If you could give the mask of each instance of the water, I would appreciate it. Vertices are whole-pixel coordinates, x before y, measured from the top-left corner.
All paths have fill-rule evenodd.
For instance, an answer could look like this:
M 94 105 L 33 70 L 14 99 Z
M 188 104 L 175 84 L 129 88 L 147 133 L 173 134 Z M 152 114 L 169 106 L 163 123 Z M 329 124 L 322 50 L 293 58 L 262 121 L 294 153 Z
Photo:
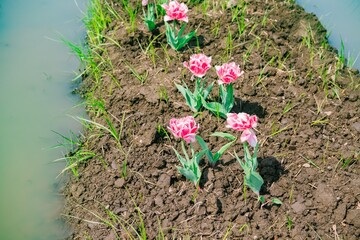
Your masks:
M 297 3 L 303 7 L 306 11 L 315 13 L 321 22 L 330 34 L 329 43 L 339 50 L 341 47 L 341 41 L 343 41 L 345 48 L 345 56 L 351 64 L 351 62 L 355 62 L 353 66 L 358 69 L 360 69 L 360 28 L 358 27 L 360 23 L 360 0 L 297 0 Z
M 62 239 L 66 233 L 66 227 L 58 220 L 63 203 L 56 186 L 59 181 L 56 177 L 64 167 L 64 163 L 53 164 L 52 161 L 63 156 L 59 149 L 51 149 L 60 139 L 52 130 L 68 135 L 70 129 L 75 132 L 79 132 L 82 126 L 67 115 L 83 115 L 83 109 L 73 108 L 80 100 L 70 92 L 74 86 L 70 83 L 80 63 L 64 44 L 58 41 L 62 35 L 67 39 L 74 42 L 81 42 L 85 33 L 81 20 L 83 15 L 80 9 L 85 9 L 85 0 L 8 0 L 0 0 L 0 155 L 0 240 L 49 240 Z

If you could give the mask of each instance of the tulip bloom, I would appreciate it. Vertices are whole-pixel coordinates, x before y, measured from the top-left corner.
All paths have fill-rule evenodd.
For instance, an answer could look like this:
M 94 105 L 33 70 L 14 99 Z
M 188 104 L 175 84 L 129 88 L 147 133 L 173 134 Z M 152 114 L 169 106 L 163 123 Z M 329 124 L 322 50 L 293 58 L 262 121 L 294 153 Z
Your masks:
M 180 138 L 184 139 L 186 143 L 196 142 L 195 141 L 195 139 L 196 133 L 199 127 L 200 126 L 196 124 L 194 117 L 190 116 L 186 116 L 188 117 L 181 118 L 179 119 L 173 118 L 170 120 L 168 129 L 171 131 L 176 138 Z
M 183 3 L 180 4 L 180 3 L 175 0 L 176 1 L 170 1 L 169 4 L 162 4 L 161 6 L 165 9 L 166 13 L 164 20 L 165 22 L 173 20 L 188 22 L 188 18 L 186 14 L 188 11 L 188 10 L 187 6 Z
M 220 79 L 218 81 L 219 84 L 229 84 L 237 80 L 237 78 L 238 78 L 244 74 L 244 72 L 240 70 L 240 67 L 234 62 L 230 62 L 232 63 L 226 63 L 221 66 L 215 66 L 216 72 Z
M 245 113 L 237 113 L 239 114 L 233 113 L 228 113 L 227 116 L 226 128 L 231 128 L 234 130 L 239 131 L 243 131 L 253 128 L 256 128 L 258 119 L 256 115 L 254 115 L 250 116 L 249 114 Z
M 184 67 L 188 68 L 193 74 L 195 76 L 200 78 L 204 76 L 206 73 L 211 67 L 211 57 L 207 57 L 206 55 L 202 54 L 192 54 L 194 55 L 190 56 L 190 60 L 189 62 L 185 62 L 183 63 Z
M 254 130 L 250 129 L 246 129 L 248 130 L 243 131 L 240 137 L 240 141 L 243 143 L 247 141 L 250 146 L 255 147 L 257 143 L 257 138 L 255 133 Z
M 255 147 L 257 143 L 257 138 L 253 129 L 251 128 L 256 128 L 258 119 L 256 115 L 254 115 L 250 116 L 249 114 L 245 113 L 237 113 L 239 114 L 232 113 L 228 113 L 227 116 L 227 122 L 226 127 L 238 131 L 243 131 L 240 137 L 241 142 L 248 142 L 250 146 Z

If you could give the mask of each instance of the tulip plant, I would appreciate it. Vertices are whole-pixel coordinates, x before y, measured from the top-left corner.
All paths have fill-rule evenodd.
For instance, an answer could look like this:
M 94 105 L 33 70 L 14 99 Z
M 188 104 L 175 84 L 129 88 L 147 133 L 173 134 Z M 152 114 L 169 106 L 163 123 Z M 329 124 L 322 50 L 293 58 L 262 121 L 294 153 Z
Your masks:
M 258 166 L 257 158 L 257 154 L 259 145 L 253 128 L 257 126 L 257 116 L 253 115 L 251 116 L 246 113 L 241 113 L 237 114 L 233 113 L 229 113 L 227 116 L 227 122 L 226 127 L 238 131 L 242 131 L 240 139 L 243 144 L 244 148 L 244 161 L 239 158 L 235 152 L 236 158 L 240 164 L 245 174 L 245 184 L 260 197 L 260 189 L 264 182 L 261 176 L 256 170 Z M 251 156 L 248 145 L 254 148 L 254 152 Z
M 195 31 L 191 31 L 191 32 L 183 36 L 184 31 L 187 24 L 182 24 L 178 30 L 177 24 L 181 21 L 187 23 L 188 19 L 187 15 L 188 9 L 184 3 L 180 3 L 176 1 L 170 1 L 169 4 L 162 4 L 163 9 L 167 12 L 164 18 L 166 29 L 167 42 L 173 49 L 177 51 L 184 47 L 195 35 Z M 171 28 L 169 21 L 172 21 L 173 25 Z
M 165 14 L 165 10 L 162 8 L 162 4 L 168 1 L 166 0 L 158 0 L 154 1 L 155 3 L 150 2 L 150 4 L 148 0 L 142 0 L 142 6 L 145 8 L 147 8 L 147 12 L 143 9 L 144 18 L 144 22 L 147 27 L 149 31 L 153 31 L 156 27 L 156 25 L 155 21 L 157 17 L 166 15 Z
M 213 83 L 206 87 L 206 82 L 204 78 L 203 78 L 208 70 L 211 68 L 211 57 L 207 57 L 206 55 L 202 54 L 195 54 L 190 57 L 190 61 L 183 63 L 184 67 L 188 68 L 191 72 L 193 74 L 192 79 L 195 78 L 195 89 L 192 93 L 184 82 L 184 86 L 179 85 L 175 84 L 177 88 L 185 98 L 186 102 L 189 106 L 192 111 L 197 112 L 201 109 L 202 105 L 202 99 L 206 99 L 210 93 L 213 87 Z
M 214 154 L 210 150 L 204 140 L 198 135 L 196 133 L 199 127 L 196 123 L 194 117 L 189 116 L 179 119 L 173 118 L 170 120 L 168 129 L 171 131 L 176 138 L 181 138 L 185 141 L 182 141 L 181 144 L 184 157 L 179 154 L 173 147 L 173 149 L 180 162 L 182 165 L 182 167 L 177 167 L 180 173 L 196 185 L 197 185 L 200 179 L 201 175 L 201 170 L 199 166 L 199 162 L 204 154 L 208 157 L 209 163 L 213 167 L 220 158 L 232 144 L 236 142 L 236 137 L 230 134 L 219 132 L 214 132 L 211 136 L 221 137 L 227 139 L 231 141 L 223 146 Z M 192 143 L 197 141 L 203 150 L 195 154 Z M 189 143 L 192 158 L 190 159 L 185 147 L 184 142 Z
M 181 142 L 182 149 L 184 156 L 182 156 L 177 152 L 175 148 L 173 148 L 174 151 L 179 160 L 183 167 L 177 167 L 178 171 L 197 186 L 201 177 L 201 170 L 199 166 L 199 162 L 206 151 L 205 150 L 195 153 L 193 147 L 192 143 L 196 141 L 196 133 L 199 127 L 196 123 L 194 117 L 190 116 L 178 119 L 174 118 L 170 120 L 168 129 L 171 131 L 176 138 L 181 138 L 185 140 Z M 191 157 L 190 159 L 185 147 L 184 142 L 190 145 Z
M 230 142 L 221 147 L 214 155 L 208 147 L 206 143 L 200 136 L 196 136 L 196 139 L 202 148 L 204 150 L 207 157 L 211 166 L 215 166 L 216 163 L 220 158 L 226 151 L 229 147 L 235 143 L 237 139 L 236 137 L 230 134 L 221 132 L 216 132 L 212 134 L 211 135 L 211 136 L 220 137 L 230 140 Z
M 144 18 L 144 22 L 147 27 L 149 31 L 153 31 L 154 30 L 156 26 L 155 21 L 156 17 L 155 16 L 155 5 L 152 3 L 148 3 L 148 1 L 146 0 L 142 0 L 142 5 L 143 7 L 147 6 L 147 14 L 143 8 Z
M 220 94 L 221 103 L 217 102 L 206 102 L 206 98 L 202 98 L 202 103 L 204 107 L 216 115 L 221 117 L 226 118 L 226 114 L 230 112 L 233 107 L 234 103 L 234 95 L 233 84 L 238 78 L 245 73 L 239 69 L 241 68 L 234 62 L 230 63 L 226 63 L 221 66 L 215 66 L 216 72 L 219 78 L 218 82 L 220 90 Z
M 277 204 L 283 204 L 280 200 L 276 198 L 270 199 L 272 200 L 266 203 L 264 197 L 260 195 L 260 191 L 264 181 L 260 174 L 256 170 L 258 166 L 257 156 L 258 152 L 259 144 L 255 133 L 253 129 L 257 126 L 258 117 L 255 115 L 250 116 L 250 115 L 246 113 L 228 113 L 227 116 L 227 122 L 226 127 L 238 131 L 242 131 L 241 135 L 240 140 L 243 144 L 244 150 L 244 160 L 241 160 L 235 152 L 235 156 L 245 174 L 244 180 L 246 185 L 258 196 L 258 201 L 260 201 L 263 206 L 270 202 Z M 252 156 L 249 149 L 249 145 L 254 148 Z

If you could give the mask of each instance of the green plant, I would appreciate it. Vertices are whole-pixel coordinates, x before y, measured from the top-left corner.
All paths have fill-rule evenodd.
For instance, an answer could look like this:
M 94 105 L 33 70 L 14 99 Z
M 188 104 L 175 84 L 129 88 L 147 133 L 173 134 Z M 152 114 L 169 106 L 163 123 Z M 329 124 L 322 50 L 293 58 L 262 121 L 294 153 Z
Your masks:
M 213 34 L 215 38 L 218 36 L 220 28 L 220 21 L 216 21 L 213 28 L 211 29 L 211 33 Z
M 244 0 L 243 2 L 242 0 L 242 5 L 237 5 L 233 11 L 232 14 L 232 23 L 235 19 L 236 20 L 238 31 L 239 38 L 244 32 L 247 25 L 245 24 L 245 20 L 247 9 L 247 5 Z M 240 15 L 239 12 L 239 10 L 240 11 Z M 241 12 L 240 10 L 241 9 Z
M 193 91 L 192 93 L 184 81 L 183 84 L 184 86 L 177 84 L 175 84 L 177 88 L 184 97 L 188 106 L 189 106 L 192 111 L 197 112 L 200 110 L 203 105 L 202 99 L 207 99 L 213 87 L 214 83 L 212 83 L 208 86 L 205 86 L 206 82 L 203 78 L 197 77 L 195 77 L 195 86 L 194 93 Z
M 228 60 L 231 59 L 232 52 L 233 46 L 233 39 L 232 34 L 230 29 L 228 29 L 228 34 L 226 40 L 226 45 L 225 50 L 227 57 Z
M 230 142 L 221 147 L 214 155 L 208 147 L 206 143 L 200 136 L 196 136 L 196 138 L 198 142 L 202 148 L 204 150 L 207 157 L 211 166 L 215 166 L 216 163 L 220 158 L 227 150 L 228 148 L 236 142 L 237 138 L 234 136 L 230 134 L 221 132 L 216 132 L 212 134 L 209 136 L 217 137 L 226 138 L 224 139 L 230 140 Z
M 288 230 L 290 231 L 293 227 L 293 222 L 289 215 L 286 214 L 285 217 L 286 215 L 286 225 Z
M 272 65 L 274 62 L 276 58 L 274 55 L 264 66 L 261 70 L 258 77 L 256 84 L 257 85 L 263 81 L 265 77 L 263 76 L 265 71 L 267 67 Z
M 173 149 L 177 157 L 182 165 L 182 167 L 177 166 L 178 171 L 197 186 L 201 177 L 201 170 L 199 166 L 199 162 L 206 151 L 204 150 L 200 152 L 195 154 L 195 153 L 191 144 L 190 145 L 191 155 L 192 157 L 190 159 L 185 148 L 184 143 L 182 140 L 181 145 L 182 149 L 184 156 L 184 157 L 179 154 L 174 147 Z
M 156 5 L 152 4 L 154 3 L 149 3 L 147 6 L 147 13 L 143 8 L 144 22 L 147 27 L 149 31 L 153 31 L 156 27 L 155 20 L 156 19 L 155 15 L 155 11 Z
M 206 102 L 206 99 L 202 98 L 202 102 L 203 106 L 214 114 L 218 117 L 226 118 L 226 115 L 230 112 L 234 105 L 234 93 L 233 84 L 238 78 L 244 74 L 244 71 L 241 71 L 240 67 L 234 62 L 226 63 L 221 66 L 215 66 L 217 74 L 219 78 L 218 82 L 219 84 L 219 96 L 222 102 Z
M 87 150 L 83 147 L 81 148 L 80 148 L 76 151 L 74 153 L 70 153 L 65 156 L 65 157 L 57 159 L 53 162 L 65 161 L 66 163 L 66 167 L 61 171 L 59 175 L 60 175 L 69 170 L 71 170 L 74 175 L 74 176 L 78 177 L 79 175 L 78 168 L 79 164 L 88 160 L 96 156 L 97 155 L 93 152 L 89 150 Z
M 129 63 L 125 62 L 126 65 L 131 72 L 131 73 L 141 84 L 141 85 L 145 84 L 146 81 L 148 76 L 148 72 L 146 69 L 145 72 L 142 74 L 141 74 L 132 67 Z
M 163 86 L 161 86 L 159 90 L 159 97 L 160 101 L 162 100 L 166 102 L 167 103 L 168 103 L 169 97 L 167 91 L 167 89 Z
M 135 6 L 134 6 L 127 0 L 122 0 L 122 2 L 121 2 L 124 9 L 127 14 L 127 18 L 122 18 L 123 22 L 126 22 L 126 19 L 128 19 L 128 27 L 127 29 L 130 34 L 136 30 L 136 18 L 138 10 L 138 4 Z
M 256 45 L 256 42 L 254 41 L 243 55 L 243 65 L 246 65 L 255 45 Z
M 196 32 L 195 31 L 191 31 L 191 32 L 185 35 L 183 35 L 184 29 L 185 31 L 186 24 L 181 25 L 180 29 L 177 32 L 175 22 L 174 20 L 174 24 L 172 28 L 167 22 L 165 22 L 166 30 L 167 41 L 170 46 L 175 50 L 177 51 L 181 49 L 194 37 Z
M 241 167 L 244 171 L 245 175 L 245 183 L 259 198 L 260 200 L 260 189 L 264 182 L 263 179 L 257 171 L 256 171 L 258 166 L 257 157 L 258 150 L 259 144 L 256 144 L 255 149 L 254 147 L 253 155 L 251 155 L 248 147 L 248 143 L 245 142 L 243 145 L 244 149 L 244 160 L 241 160 L 236 153 L 235 151 L 234 154 Z

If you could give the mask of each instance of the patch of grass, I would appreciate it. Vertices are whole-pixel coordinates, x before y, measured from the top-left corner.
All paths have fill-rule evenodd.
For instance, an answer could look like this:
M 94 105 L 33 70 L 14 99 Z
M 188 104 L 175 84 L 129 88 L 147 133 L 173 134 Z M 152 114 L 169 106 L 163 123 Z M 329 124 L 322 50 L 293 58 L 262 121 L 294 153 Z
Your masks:
M 159 90 L 159 97 L 160 101 L 165 101 L 163 102 L 168 103 L 169 99 L 168 92 L 167 94 L 167 89 L 163 86 L 161 86 Z
M 211 28 L 211 33 L 213 34 L 215 38 L 217 38 L 219 33 L 220 27 L 220 21 L 216 21 L 212 29 Z
M 265 77 L 264 76 L 265 69 L 269 66 L 270 66 L 275 62 L 276 56 L 273 56 L 264 66 L 261 70 L 258 77 L 256 84 L 257 85 L 261 83 L 263 82 L 261 81 L 263 81 Z
M 65 161 L 66 163 L 66 167 L 61 171 L 59 175 L 63 174 L 64 173 L 69 170 L 77 177 L 79 176 L 78 168 L 79 164 L 88 160 L 96 156 L 97 155 L 93 152 L 89 150 L 86 150 L 83 146 L 73 153 L 70 153 L 66 156 L 62 158 L 57 159 L 53 162 Z
M 293 222 L 289 215 L 287 214 L 285 215 L 286 219 L 286 225 L 288 230 L 291 231 L 293 227 Z
M 319 172 L 323 172 L 323 170 L 316 164 L 310 159 L 301 154 L 298 154 L 311 165 L 318 169 L 319 170 L 321 171 Z
M 251 54 L 255 45 L 257 44 L 256 41 L 254 41 L 243 55 L 243 63 L 244 67 L 246 65 Z
M 138 74 L 140 73 L 136 71 L 135 68 L 132 67 L 129 63 L 125 62 L 126 65 L 131 72 L 132 75 L 139 81 L 141 85 L 145 84 L 146 81 L 148 76 L 148 72 L 146 69 L 145 72 L 142 74 Z
M 319 117 L 321 118 L 317 119 L 311 123 L 311 126 L 318 125 L 327 125 L 329 122 L 329 118 L 328 120 L 327 116 L 322 116 L 324 117 Z
M 296 106 L 298 105 L 292 103 L 291 101 L 292 100 L 288 101 L 284 108 L 282 112 L 282 115 L 284 115 Z
M 132 33 L 135 32 L 137 26 L 136 25 L 136 17 L 140 7 L 139 2 L 135 5 L 135 6 L 127 0 L 121 0 L 121 3 L 125 13 L 126 13 L 126 17 L 122 18 L 123 22 L 127 23 L 127 29 L 128 33 Z
M 228 29 L 228 34 L 226 40 L 226 45 L 225 50 L 227 58 L 227 60 L 231 59 L 233 47 L 233 37 L 230 29 Z

